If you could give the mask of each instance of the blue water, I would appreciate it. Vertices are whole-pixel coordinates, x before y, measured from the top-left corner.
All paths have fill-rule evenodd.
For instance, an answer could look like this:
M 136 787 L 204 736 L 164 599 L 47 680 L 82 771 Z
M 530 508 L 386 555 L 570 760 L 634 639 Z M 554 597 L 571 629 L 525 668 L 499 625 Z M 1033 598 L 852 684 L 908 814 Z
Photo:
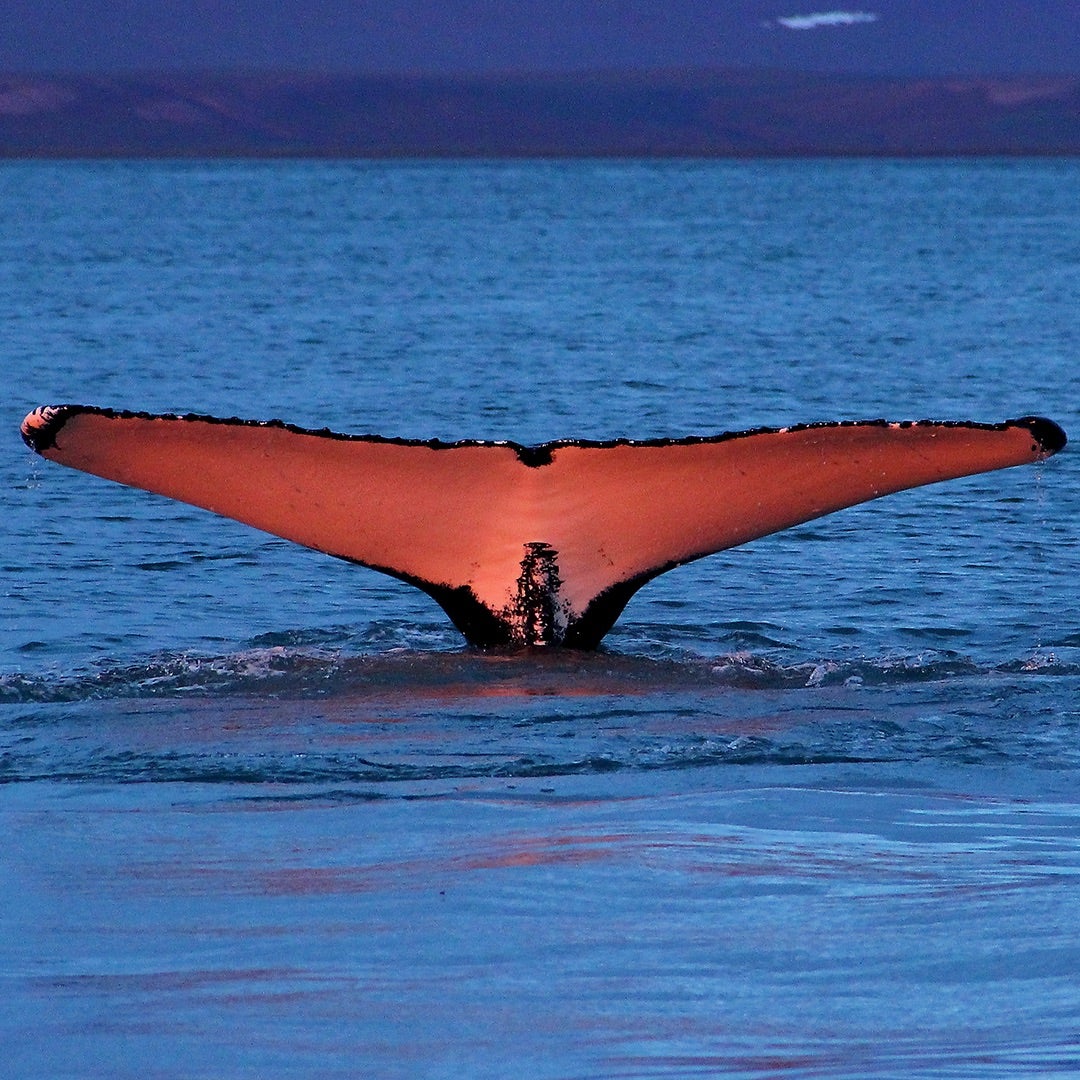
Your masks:
M 780 163 L 16 163 L 0 166 L 4 512 L 0 519 L 0 1032 L 6 1077 L 1019 1077 L 1080 1075 L 1080 624 L 1077 544 L 1080 468 L 1071 448 L 1050 462 L 891 497 L 676 570 L 641 591 L 596 655 L 485 656 L 466 649 L 439 609 L 416 590 L 217 518 L 35 460 L 16 435 L 22 414 L 46 401 L 285 419 L 301 425 L 425 438 L 651 437 L 840 418 L 1001 418 L 1041 412 L 1080 434 L 1080 162 L 869 162 Z

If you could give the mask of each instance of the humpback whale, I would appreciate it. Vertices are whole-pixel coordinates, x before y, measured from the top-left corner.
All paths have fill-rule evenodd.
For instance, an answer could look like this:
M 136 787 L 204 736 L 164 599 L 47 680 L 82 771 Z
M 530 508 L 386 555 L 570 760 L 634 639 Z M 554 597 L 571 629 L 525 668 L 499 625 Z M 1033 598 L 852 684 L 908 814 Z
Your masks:
M 905 489 L 1049 458 L 1066 444 L 1065 432 L 1050 420 L 1031 416 L 999 423 L 959 421 L 841 421 L 668 439 L 595 441 L 561 440 L 528 447 L 512 442 L 415 440 L 311 430 L 283 422 L 134 412 L 71 404 L 38 407 L 22 421 L 22 437 L 35 452 L 52 461 L 209 510 L 325 553 L 372 568 L 417 586 L 437 601 L 469 642 L 480 647 L 566 646 L 596 648 L 638 588 L 674 567 L 859 503 Z

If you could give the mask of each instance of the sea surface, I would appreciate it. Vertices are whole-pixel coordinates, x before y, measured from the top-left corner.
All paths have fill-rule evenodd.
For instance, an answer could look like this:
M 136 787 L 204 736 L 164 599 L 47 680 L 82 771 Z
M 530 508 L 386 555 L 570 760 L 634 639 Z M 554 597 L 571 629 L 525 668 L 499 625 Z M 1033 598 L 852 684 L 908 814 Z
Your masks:
M 211 162 L 4 163 L 0 168 L 0 471 L 0 1073 L 7 1078 L 892 1078 L 1078 1077 L 1080 1068 L 1080 456 L 1071 447 L 1049 462 L 892 496 L 672 571 L 638 593 L 598 653 L 485 654 L 468 648 L 437 607 L 417 590 L 204 513 L 36 460 L 18 438 L 19 419 L 36 404 L 61 402 L 290 421 L 308 427 L 441 439 L 649 438 L 833 419 L 1051 417 L 1080 438 L 1080 160 L 939 161 L 375 163 Z

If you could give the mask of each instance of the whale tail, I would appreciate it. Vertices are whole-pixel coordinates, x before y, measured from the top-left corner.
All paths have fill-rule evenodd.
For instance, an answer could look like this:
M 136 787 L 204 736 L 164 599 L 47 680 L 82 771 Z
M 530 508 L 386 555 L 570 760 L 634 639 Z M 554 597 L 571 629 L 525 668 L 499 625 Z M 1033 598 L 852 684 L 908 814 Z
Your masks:
M 912 487 L 1041 460 L 1063 448 L 1066 434 L 1051 421 L 1032 416 L 1000 423 L 847 421 L 665 440 L 558 441 L 530 447 L 508 442 L 428 442 L 298 428 L 284 423 L 126 412 L 76 405 L 38 407 L 23 420 L 22 436 L 34 450 L 51 461 L 195 505 L 339 558 L 382 571 L 421 588 L 436 600 L 470 642 L 483 647 L 551 644 L 595 648 L 639 587 L 668 569 L 864 501 Z

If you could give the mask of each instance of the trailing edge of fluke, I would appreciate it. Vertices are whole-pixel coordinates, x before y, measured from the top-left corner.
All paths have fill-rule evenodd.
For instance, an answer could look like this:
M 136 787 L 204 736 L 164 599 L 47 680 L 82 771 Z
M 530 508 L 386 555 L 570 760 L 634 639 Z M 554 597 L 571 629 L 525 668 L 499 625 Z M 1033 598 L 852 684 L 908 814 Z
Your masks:
M 470 643 L 484 647 L 563 646 L 594 649 L 639 587 L 668 569 L 853 505 L 911 487 L 1042 460 L 1066 444 L 1064 431 L 1050 420 L 1033 416 L 993 424 L 962 421 L 843 421 L 670 439 L 549 442 L 532 448 L 509 442 L 411 440 L 310 430 L 280 422 L 150 414 L 75 405 L 36 408 L 22 423 L 23 439 L 42 457 L 92 474 L 198 506 L 315 549 L 389 574 L 423 589 L 438 602 Z

